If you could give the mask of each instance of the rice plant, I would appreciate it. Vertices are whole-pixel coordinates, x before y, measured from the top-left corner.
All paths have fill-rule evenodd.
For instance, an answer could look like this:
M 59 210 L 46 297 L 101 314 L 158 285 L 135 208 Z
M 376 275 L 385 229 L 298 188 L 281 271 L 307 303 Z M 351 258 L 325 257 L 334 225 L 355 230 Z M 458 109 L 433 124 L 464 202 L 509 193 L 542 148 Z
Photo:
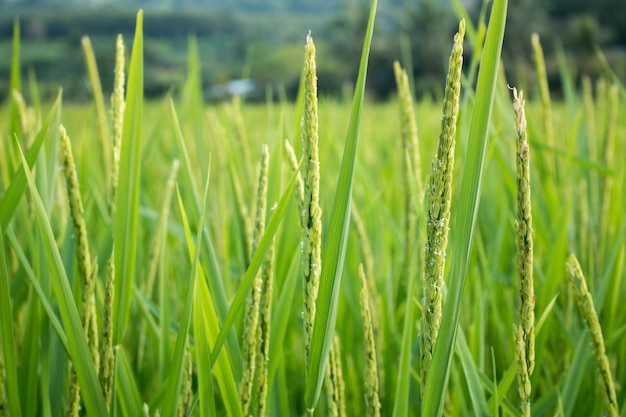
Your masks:
M 20 26 L 15 22 L 9 102 L 0 111 L 0 416 L 95 416 L 418 416 L 617 415 L 625 409 L 626 359 L 624 298 L 626 257 L 625 184 L 626 121 L 619 115 L 624 89 L 611 74 L 607 79 L 582 78 L 580 92 L 564 67 L 561 82 L 573 88 L 563 99 L 550 93 L 539 37 L 527 40 L 536 57 L 538 86 L 511 92 L 500 64 L 508 1 L 497 0 L 475 22 L 458 1 L 459 31 L 453 39 L 449 75 L 440 79 L 443 95 L 435 101 L 413 97 L 410 66 L 383 69 L 397 80 L 398 96 L 384 102 L 371 101 L 366 92 L 369 51 L 376 33 L 377 0 L 371 6 L 351 104 L 316 92 L 325 33 L 302 34 L 302 77 L 297 100 L 253 104 L 238 96 L 225 103 L 204 103 L 198 46 L 190 37 L 188 73 L 181 92 L 155 101 L 143 100 L 143 78 L 151 69 L 143 65 L 143 12 L 138 13 L 129 66 L 124 65 L 124 41 L 112 33 L 110 49 L 116 53 L 113 91 L 103 91 L 88 37 L 82 40 L 94 104 L 64 103 L 61 90 L 53 102 L 30 101 L 20 79 Z M 464 50 L 476 53 L 467 69 L 462 64 Z M 430 174 L 421 165 L 432 159 Z

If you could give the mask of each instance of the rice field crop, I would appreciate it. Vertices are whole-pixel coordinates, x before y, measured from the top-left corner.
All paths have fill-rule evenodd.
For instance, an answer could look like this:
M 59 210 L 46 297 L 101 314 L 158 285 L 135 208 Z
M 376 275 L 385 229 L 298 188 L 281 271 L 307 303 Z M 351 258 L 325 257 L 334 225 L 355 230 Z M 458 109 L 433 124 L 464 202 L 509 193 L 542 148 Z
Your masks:
M 103 92 L 88 38 L 82 40 L 94 99 L 91 105 L 64 104 L 62 90 L 53 104 L 40 102 L 35 79 L 20 80 L 19 24 L 14 33 L 11 96 L 0 117 L 0 416 L 468 416 L 625 415 L 626 312 L 619 306 L 626 295 L 625 167 L 620 156 L 626 154 L 626 123 L 619 110 L 626 91 L 607 66 L 605 79 L 582 77 L 581 88 L 562 60 L 563 99 L 551 98 L 539 36 L 530 38 L 536 58 L 538 84 L 519 86 L 502 71 L 500 55 L 507 13 L 507 0 L 494 0 L 488 22 L 473 22 L 460 10 L 459 32 L 450 41 L 450 66 L 442 99 L 413 100 L 407 68 L 398 63 L 387 71 L 398 83 L 397 99 L 373 103 L 366 98 L 368 54 L 375 26 L 376 4 L 373 0 L 353 98 L 318 97 L 315 40 L 321 34 L 303 34 L 303 73 L 297 101 L 269 98 L 264 104 L 246 103 L 240 96 L 222 104 L 204 104 L 197 46 L 190 39 L 188 77 L 178 93 L 150 103 L 143 98 L 143 12 L 138 13 L 134 40 L 111 39 L 117 54 L 114 91 Z M 474 52 L 470 60 L 463 58 L 469 44 Z

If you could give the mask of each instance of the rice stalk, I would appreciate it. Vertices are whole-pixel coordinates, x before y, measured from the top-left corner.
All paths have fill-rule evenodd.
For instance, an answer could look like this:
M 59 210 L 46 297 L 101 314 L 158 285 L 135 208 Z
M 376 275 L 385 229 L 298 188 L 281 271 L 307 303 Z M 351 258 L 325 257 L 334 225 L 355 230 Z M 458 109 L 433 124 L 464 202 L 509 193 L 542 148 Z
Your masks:
M 233 134 L 238 145 L 238 149 L 241 153 L 240 156 L 242 160 L 242 164 L 245 174 L 249 173 L 248 169 L 252 165 L 249 148 L 247 135 L 243 116 L 241 110 L 241 96 L 235 95 L 232 99 L 230 106 L 226 107 L 227 111 L 229 114 L 232 124 Z
M 90 253 L 84 214 L 84 209 L 82 201 L 76 168 L 72 152 L 70 140 L 65 128 L 62 124 L 59 129 L 61 141 L 61 150 L 63 158 L 63 170 L 66 181 L 67 192 L 76 243 L 76 253 L 81 281 L 83 286 L 81 315 L 84 329 L 97 370 L 98 367 L 98 341 L 96 329 L 90 327 L 93 313 L 95 316 L 95 273 Z
M 515 353 L 518 366 L 518 384 L 521 401 L 522 415 L 526 417 L 530 417 L 530 404 L 531 386 L 530 377 L 533 373 L 535 360 L 534 311 L 535 300 L 533 278 L 533 232 L 530 181 L 530 154 L 527 136 L 527 124 L 525 114 L 525 103 L 523 92 L 513 88 L 515 121 L 517 133 L 517 207 L 516 234 L 519 304 L 519 316 L 520 324 L 515 330 Z
M 301 227 L 304 227 L 304 216 L 305 212 L 304 203 L 304 182 L 301 173 L 297 171 L 296 186 L 296 196 L 298 204 L 299 209 L 299 213 L 298 220 Z M 297 159 L 296 155 L 292 146 L 288 139 L 285 139 L 284 145 L 285 147 L 287 157 L 293 173 L 298 170 L 299 163 Z
M 113 215 L 116 208 L 115 204 L 118 181 L 120 160 L 121 142 L 124 121 L 125 101 L 124 94 L 125 72 L 124 73 L 125 58 L 124 51 L 125 49 L 122 35 L 117 35 L 116 48 L 113 91 L 111 95 L 111 113 L 113 133 L 112 138 L 112 151 L 113 155 L 110 178 L 111 183 L 110 187 L 110 197 L 111 211 Z
M 243 227 L 242 234 L 242 247 L 249 249 L 244 251 L 244 256 L 246 265 L 249 264 L 250 260 L 249 252 L 251 243 L 253 239 L 253 230 L 254 224 L 251 223 L 252 218 L 251 217 L 246 202 L 244 198 L 240 181 L 233 164 L 229 164 L 230 176 L 233 188 L 234 195 L 236 203 L 236 208 Z
M 81 40 L 82 45 L 91 86 L 95 105 L 97 126 L 100 134 L 100 143 L 102 147 L 102 155 L 105 173 L 111 171 L 111 160 L 109 144 L 110 139 L 108 126 L 101 83 L 95 56 L 90 40 L 88 36 L 83 36 Z
M 267 258 L 263 267 L 262 275 L 263 286 L 260 307 L 260 314 L 257 338 L 258 344 L 256 375 L 257 404 L 258 410 L 257 415 L 263 417 L 266 415 L 267 401 L 270 387 L 268 377 L 268 369 L 270 345 L 270 336 L 271 310 L 273 290 L 274 270 L 275 242 L 274 238 L 267 254 Z
M 604 139 L 606 132 L 609 111 L 607 111 L 608 91 L 608 85 L 606 81 L 602 76 L 596 80 L 596 104 L 597 114 L 600 115 L 599 123 L 597 133 L 598 138 Z M 598 154 L 602 143 L 600 140 L 596 144 L 598 150 L 596 151 Z
M 163 205 L 161 208 L 157 222 L 157 227 L 154 236 L 149 265 L 148 270 L 142 291 L 146 296 L 150 298 L 154 290 L 158 268 L 161 263 L 163 250 L 166 244 L 167 226 L 171 200 L 176 183 L 176 179 L 180 163 L 178 159 L 175 159 L 171 166 L 167 182 L 165 187 Z M 147 335 L 146 328 L 146 323 L 142 322 L 139 334 L 137 362 L 140 366 L 143 362 L 144 349 Z
M 326 367 L 325 384 L 328 400 L 328 412 L 331 417 L 346 417 L 345 390 L 345 383 L 343 377 L 341 362 L 340 342 L 338 336 L 334 335 L 332 344 L 329 355 L 328 364 Z
M 615 163 L 614 154 L 617 132 L 617 127 L 619 111 L 619 88 L 617 84 L 613 84 L 609 91 L 609 105 L 610 111 L 604 144 L 603 155 L 603 163 L 610 168 L 614 168 Z M 610 213 L 612 203 L 613 181 L 613 177 L 609 175 L 603 177 L 603 180 L 600 187 L 600 191 L 602 198 L 600 221 L 600 232 L 604 238 L 601 241 L 601 260 L 606 253 L 607 239 L 609 235 L 611 218 Z
M 424 251 L 424 290 L 423 313 L 421 323 L 420 348 L 421 362 L 421 381 L 425 382 L 429 369 L 441 322 L 442 314 L 443 280 L 450 214 L 452 179 L 454 164 L 454 153 L 456 138 L 456 126 L 459 108 L 460 88 L 460 82 L 463 60 L 463 42 L 465 31 L 465 24 L 463 20 L 459 23 L 459 30 L 454 38 L 454 44 L 450 58 L 444 98 L 441 131 L 435 157 L 431 165 L 431 169 L 427 191 L 428 198 L 426 208 L 427 214 L 426 227 L 427 239 Z
M 371 282 L 374 283 L 373 277 L 375 276 L 374 259 L 372 249 L 360 212 L 354 203 L 351 207 L 351 212 L 353 224 L 357 235 L 360 248 L 362 253 L 363 259 L 365 276 L 370 278 Z M 379 296 L 377 292 L 374 296 Z M 375 303 L 377 308 L 380 306 Z
M 376 417 L 380 416 L 381 403 L 379 397 L 379 385 L 376 347 L 370 305 L 370 301 L 365 274 L 362 263 L 359 266 L 359 275 L 361 283 L 360 302 L 360 308 L 364 329 L 364 337 L 365 359 L 366 363 L 364 380 L 365 382 L 365 391 L 366 417 Z
M 603 123 L 604 113 L 599 113 L 600 110 L 605 111 L 597 107 L 603 102 L 598 95 L 598 103 L 594 101 L 592 84 L 589 76 L 583 76 L 583 99 L 585 111 L 585 116 L 587 139 L 587 147 L 586 152 L 590 160 L 598 163 L 600 158 L 601 132 Z M 587 193 L 583 194 L 586 199 L 589 213 L 599 212 L 600 208 L 600 178 L 598 173 L 594 170 L 589 170 L 587 181 Z M 594 255 L 588 251 L 597 248 L 599 239 L 597 225 L 598 222 L 595 216 L 590 216 L 588 224 L 590 227 L 582 230 L 587 238 L 581 240 L 589 243 L 586 249 L 582 248 L 580 253 L 586 257 L 584 261 L 589 262 L 593 262 Z M 599 273 L 592 267 L 595 272 L 594 276 Z
M 33 109 L 27 106 L 22 94 L 18 91 L 14 90 L 12 93 L 13 100 L 16 107 L 19 118 L 23 136 L 27 139 L 26 143 L 30 146 L 37 128 L 37 123 L 36 116 Z
M 308 365 L 312 335 L 316 309 L 316 301 L 318 292 L 321 269 L 322 211 L 319 204 L 320 180 L 320 169 L 318 135 L 318 117 L 317 84 L 315 53 L 315 46 L 309 32 L 306 39 L 304 77 L 304 112 L 301 137 L 303 145 L 304 161 L 302 169 L 304 185 L 303 212 L 303 246 L 302 267 L 304 278 L 304 319 L 305 341 L 305 361 Z
M 65 128 L 62 124 L 59 129 L 61 142 L 61 149 L 63 160 L 63 171 L 66 182 L 67 195 L 69 202 L 74 234 L 76 241 L 76 253 L 82 288 L 82 296 L 81 317 L 82 325 L 96 370 L 99 369 L 99 359 L 97 326 L 95 322 L 95 291 L 96 272 L 90 254 L 85 221 L 83 216 L 84 212 L 76 168 L 69 138 Z M 70 402 L 69 415 L 77 416 L 80 409 L 80 389 L 74 371 L 72 371 L 72 385 L 70 391 Z
M 588 289 L 586 281 L 579 263 L 575 255 L 571 254 L 568 259 L 566 265 L 567 276 L 571 287 L 574 291 L 582 317 L 590 334 L 599 373 L 603 396 L 605 400 L 606 410 L 609 416 L 614 417 L 619 416 L 618 406 L 615 388 L 610 369 L 610 365 L 606 353 L 604 339 L 596 310 L 594 306 L 593 299 Z
M 115 361 L 113 346 L 113 309 L 115 288 L 114 290 L 115 268 L 114 254 L 112 253 L 108 262 L 105 286 L 104 306 L 100 356 L 101 356 L 99 375 L 100 386 L 104 395 L 105 403 L 108 411 L 110 411 L 112 396 Z
M 548 146 L 554 147 L 556 145 L 553 126 L 552 122 L 553 118 L 549 87 L 547 77 L 544 55 L 539 36 L 536 32 L 531 35 L 531 42 L 533 50 L 535 66 L 541 97 L 543 122 L 545 142 Z M 557 176 L 556 163 L 556 156 L 552 158 L 546 158 L 548 172 Z
M 183 374 L 182 391 L 179 399 L 177 412 L 178 417 L 182 417 L 186 416 L 190 409 L 193 399 L 192 383 L 193 369 L 192 356 L 190 352 L 189 344 L 188 341 L 185 349 L 183 362 L 184 364 Z
M 421 177 L 421 167 L 418 143 L 418 134 L 413 105 L 413 101 L 408 78 L 406 71 L 401 68 L 397 60 L 394 64 L 394 71 L 399 96 L 401 129 L 403 162 L 404 176 L 404 197 L 405 201 L 404 212 L 405 230 L 404 241 L 404 255 L 400 288 L 404 287 L 406 280 L 414 279 L 415 269 L 415 263 L 412 258 L 414 252 L 417 218 L 416 202 L 421 202 L 423 187 Z
M 251 293 L 246 306 L 243 338 L 244 342 L 243 349 L 244 371 L 243 378 L 239 387 L 239 393 L 244 415 L 248 417 L 252 400 L 252 390 L 254 382 L 258 348 L 257 349 L 259 320 L 261 308 L 261 300 L 263 293 L 263 275 L 261 269 L 255 276 Z M 268 173 L 269 161 L 269 151 L 267 145 L 262 145 L 261 158 L 257 194 L 257 205 L 255 225 L 252 242 L 252 255 L 257 249 L 258 240 L 263 236 L 265 230 L 265 224 L 267 201 Z

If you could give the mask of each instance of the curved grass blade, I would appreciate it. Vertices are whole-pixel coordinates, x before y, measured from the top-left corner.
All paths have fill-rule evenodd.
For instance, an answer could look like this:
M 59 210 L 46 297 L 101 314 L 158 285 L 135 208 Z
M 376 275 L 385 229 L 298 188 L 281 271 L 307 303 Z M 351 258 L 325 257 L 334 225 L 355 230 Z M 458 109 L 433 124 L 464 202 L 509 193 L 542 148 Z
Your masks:
M 47 314 L 51 324 L 57 335 L 66 353 L 69 355 L 70 351 L 68 345 L 67 338 L 50 301 L 46 295 L 33 270 L 25 254 L 12 230 L 8 230 L 6 234 L 18 258 L 22 264 L 27 278 L 33 287 L 39 298 Z
M 20 153 L 25 174 L 32 197 L 36 217 L 42 236 L 45 253 L 52 278 L 52 285 L 67 337 L 70 356 L 75 365 L 76 374 L 81 388 L 82 396 L 88 415 L 106 416 L 107 412 L 103 396 L 89 348 L 83 330 L 82 325 L 65 270 L 44 206 L 25 158 L 20 148 Z M 19 148 L 19 143 L 15 143 Z
M 279 364 L 282 359 L 281 353 L 286 332 L 289 320 L 298 280 L 299 275 L 299 268 L 300 252 L 297 246 L 292 256 L 286 278 L 281 289 L 280 296 L 273 310 L 279 313 L 274 315 L 270 328 L 270 346 L 268 378 L 268 384 L 271 389 Z
M 422 405 L 422 416 L 438 416 L 442 414 L 445 395 L 447 388 L 460 311 L 460 307 L 471 247 L 473 233 L 477 215 L 487 142 L 487 136 L 491 116 L 505 25 L 507 8 L 507 0 L 495 0 L 493 5 L 478 77 L 476 92 L 476 99 L 471 121 L 467 154 L 461 186 L 459 202 L 452 239 L 452 249 L 453 257 L 448 281 L 449 289 L 448 295 L 444 308 L 440 332 L 434 351 L 431 368 L 425 386 L 424 401 Z
M 20 164 L 12 176 L 12 180 L 2 197 L 0 201 L 0 225 L 2 229 L 6 230 L 12 218 L 16 208 L 26 188 L 27 184 L 23 166 Z M 30 169 L 35 164 L 40 150 L 46 138 L 58 129 L 58 125 L 59 115 L 61 110 L 62 92 L 60 91 L 46 119 L 26 155 L 28 166 Z
M 10 414 L 17 417 L 21 417 L 20 397 L 19 392 L 17 373 L 18 366 L 17 361 L 16 343 L 13 328 L 13 319 L 10 292 L 8 270 L 5 256 L 4 239 L 4 234 L 2 226 L 0 224 L 0 334 L 2 337 L 2 352 L 4 356 L 4 360 L 6 376 L 6 389 L 8 400 Z
M 207 261 L 208 263 L 208 277 L 211 290 L 211 294 L 215 303 L 220 319 L 225 320 L 228 313 L 228 301 L 214 246 L 206 228 L 203 231 L 208 253 Z M 170 109 L 174 125 L 174 130 L 177 141 L 184 173 L 180 178 L 186 182 L 186 187 L 191 190 L 194 205 L 196 210 L 200 210 L 200 202 L 188 152 L 173 100 L 170 97 L 169 101 Z M 243 362 L 239 343 L 234 330 L 229 332 L 228 337 L 228 348 L 232 363 L 233 371 L 238 378 L 243 374 Z
M 409 414 L 409 396 L 411 365 L 411 352 L 413 340 L 413 329 L 415 325 L 415 306 L 414 297 L 415 279 L 409 279 L 406 306 L 401 345 L 400 357 L 398 365 L 398 373 L 393 412 L 393 417 L 407 417 Z
M 456 342 L 456 352 L 459 357 L 467 385 L 471 402 L 473 406 L 473 415 L 487 417 L 491 415 L 489 406 L 486 399 L 480 380 L 479 372 L 473 358 L 468 344 L 462 330 L 460 330 Z
M 141 9 L 137 15 L 135 36 L 132 51 L 126 101 L 120 158 L 118 190 L 116 196 L 116 208 L 114 231 L 114 250 L 116 278 L 113 315 L 114 325 L 113 344 L 120 344 L 123 338 L 125 329 L 129 316 L 136 262 L 137 248 L 137 237 L 141 159 L 141 146 L 143 115 L 143 13 Z
M 219 319 L 209 292 L 202 268 L 197 269 L 196 286 L 197 298 L 203 301 L 193 306 L 194 311 L 194 326 L 196 326 L 196 320 L 201 319 L 199 323 L 206 338 L 202 341 L 194 337 L 196 354 L 204 356 L 202 367 L 208 368 L 207 379 L 211 379 L 211 369 L 215 361 L 211 360 L 209 345 L 216 340 L 219 330 Z M 227 350 L 218 356 L 214 374 L 222 395 L 223 401 L 228 415 L 238 417 L 243 415 L 240 403 L 231 360 Z M 187 242 L 189 256 L 192 261 L 195 257 L 195 246 L 180 193 L 178 193 L 178 200 Z M 201 404 L 201 407 L 214 408 L 212 399 L 208 399 L 208 404 Z M 209 395 L 213 397 L 213 391 L 211 387 Z M 199 397 L 197 403 L 203 402 L 199 399 L 205 397 Z M 206 383 L 204 389 L 209 390 Z M 206 349 L 201 347 L 206 344 Z M 201 317 L 195 317 L 199 313 Z M 202 372 L 198 368 L 198 373 Z
M 184 353 L 191 322 L 192 308 L 198 275 L 199 259 L 201 250 L 202 234 L 208 191 L 210 180 L 210 160 L 209 165 L 201 210 L 200 212 L 198 230 L 195 244 L 193 249 L 190 247 L 189 253 L 194 253 L 193 257 L 193 261 L 190 273 L 190 278 L 186 296 L 172 360 L 170 366 L 172 370 L 168 379 L 168 383 L 163 411 L 163 415 L 173 417 L 177 409 L 178 401 L 182 384 L 184 364 Z M 192 244 L 188 238 L 188 245 Z M 180 212 L 184 212 L 182 206 Z
M 18 19 L 16 18 L 13 25 L 13 33 L 12 54 L 10 80 L 9 101 L 9 137 L 13 137 L 13 135 L 21 136 L 21 127 L 20 123 L 19 110 L 12 93 L 14 91 L 21 92 L 20 61 L 20 24 Z M 15 161 L 18 167 L 20 164 Z
M 139 416 L 142 408 L 142 403 L 137 385 L 129 362 L 125 350 L 121 346 L 116 348 L 115 359 L 115 385 L 118 402 L 122 411 L 122 415 L 127 416 Z
M 224 343 L 226 336 L 233 324 L 237 315 L 245 303 L 248 291 L 252 285 L 255 276 L 262 264 L 268 250 L 272 243 L 273 238 L 284 215 L 290 199 L 302 161 L 293 173 L 279 202 L 276 207 L 263 236 L 258 244 L 257 249 L 244 276 L 219 333 L 211 354 L 211 363 L 215 364 L 217 358 Z
M 369 55 L 377 7 L 377 0 L 372 0 L 369 18 L 364 42 L 356 87 L 352 105 L 350 121 L 330 221 L 325 243 L 322 252 L 322 271 L 320 281 L 319 293 L 316 303 L 316 312 L 311 343 L 310 354 L 307 372 L 305 394 L 305 404 L 307 409 L 312 411 L 316 406 L 324 379 L 326 364 L 333 338 L 335 327 L 342 270 L 346 251 L 350 217 L 353 180 L 362 103 L 363 102 Z
M 111 172 L 111 155 L 112 153 L 111 138 L 109 134 L 108 124 L 101 83 L 95 56 L 89 36 L 84 36 L 81 40 L 85 57 L 85 61 L 92 89 L 94 103 L 96 111 L 97 121 L 102 149 L 102 156 L 104 164 L 104 168 L 105 172 Z
M 193 327 L 195 346 L 195 355 L 197 367 L 198 388 L 200 415 L 202 417 L 216 416 L 215 402 L 211 372 L 210 352 L 207 340 L 207 334 L 202 314 L 203 310 L 203 304 L 207 302 L 200 291 L 196 289 L 194 297 L 193 314 Z

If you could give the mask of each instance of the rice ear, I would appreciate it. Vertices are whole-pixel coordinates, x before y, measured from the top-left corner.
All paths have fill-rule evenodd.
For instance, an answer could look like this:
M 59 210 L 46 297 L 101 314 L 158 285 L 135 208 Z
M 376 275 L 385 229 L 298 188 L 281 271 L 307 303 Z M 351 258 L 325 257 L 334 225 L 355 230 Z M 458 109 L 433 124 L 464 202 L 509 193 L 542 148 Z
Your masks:
M 452 188 L 452 177 L 454 165 L 454 153 L 456 141 L 456 124 L 458 118 L 463 58 L 463 43 L 465 31 L 465 24 L 462 20 L 459 25 L 459 30 L 454 38 L 454 44 L 449 62 L 449 68 L 446 83 L 442 120 L 438 146 L 435 157 L 431 165 L 431 171 L 428 184 L 426 210 L 427 215 L 426 226 L 427 239 L 424 251 L 424 288 L 423 313 L 421 323 L 421 381 L 425 382 L 429 369 L 441 322 L 442 314 L 445 256 L 447 246 Z

